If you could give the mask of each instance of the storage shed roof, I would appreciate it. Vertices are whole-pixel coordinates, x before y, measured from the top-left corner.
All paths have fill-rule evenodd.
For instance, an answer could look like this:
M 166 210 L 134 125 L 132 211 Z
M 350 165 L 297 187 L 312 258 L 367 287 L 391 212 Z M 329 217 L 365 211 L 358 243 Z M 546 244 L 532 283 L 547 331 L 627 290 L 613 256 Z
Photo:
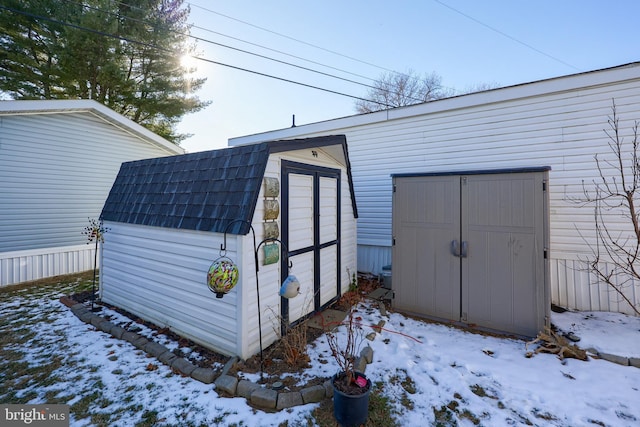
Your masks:
M 354 213 L 357 218 L 357 213 L 345 135 L 267 142 L 209 151 L 123 163 L 103 208 L 102 220 L 152 226 L 236 234 L 247 234 L 250 229 L 248 224 L 252 219 L 270 153 L 315 148 L 329 149 L 334 158 L 338 159 L 346 166 Z M 229 229 L 224 230 L 234 220 L 244 220 L 236 222 Z

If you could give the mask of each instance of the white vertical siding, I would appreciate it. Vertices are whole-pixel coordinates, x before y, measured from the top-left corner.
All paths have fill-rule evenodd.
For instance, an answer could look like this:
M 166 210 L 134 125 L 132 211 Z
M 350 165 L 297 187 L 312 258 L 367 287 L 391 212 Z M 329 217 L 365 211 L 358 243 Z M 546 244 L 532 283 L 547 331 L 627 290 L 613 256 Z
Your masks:
M 35 249 L 20 251 L 0 253 L 0 286 L 4 286 L 49 277 L 86 271 L 93 269 L 95 245 L 81 245 L 51 248 Z
M 357 230 L 351 202 L 349 186 L 345 165 L 337 165 L 335 160 L 324 153 L 321 149 L 317 149 L 318 157 L 313 157 L 311 152 L 288 152 L 270 155 L 264 176 L 278 178 L 282 184 L 280 172 L 281 160 L 285 159 L 309 164 L 342 169 L 341 184 L 342 209 L 341 216 L 341 262 L 343 271 L 341 273 L 341 287 L 343 292 L 347 291 L 350 279 L 346 271 L 356 272 L 356 246 Z M 239 355 L 252 355 L 258 352 L 259 344 L 257 299 L 255 289 L 255 269 L 253 261 L 253 242 L 250 234 L 243 238 L 244 249 L 243 256 L 248 264 L 243 275 L 244 284 L 241 293 L 242 303 L 238 306 L 240 322 L 244 339 Z M 280 317 L 280 297 L 278 293 L 281 285 L 280 278 L 280 263 L 263 266 L 263 251 L 261 246 L 259 250 L 259 276 L 263 347 L 267 347 L 278 339 Z M 312 283 L 313 269 L 303 261 L 297 261 L 290 272 L 300 280 L 302 293 L 295 300 L 295 309 L 301 313 L 313 305 L 313 291 L 308 284 Z M 262 187 L 257 201 L 253 224 L 256 234 L 256 240 L 258 244 L 264 239 L 264 231 L 262 225 L 264 210 L 263 188 Z M 277 220 L 280 230 L 282 230 L 281 217 Z
M 219 257 L 223 234 L 154 227 L 144 227 L 121 223 L 107 222 L 107 226 L 112 229 L 105 235 L 101 276 L 101 297 L 105 302 L 118 306 L 160 326 L 166 327 L 198 343 L 221 353 L 231 355 L 237 354 L 237 316 L 238 294 L 242 288 L 247 270 L 241 263 L 239 284 L 221 299 L 207 289 L 206 280 L 209 265 Z M 238 245 L 236 236 L 227 235 L 227 256 L 238 263 L 237 251 Z
M 351 274 L 357 274 L 358 269 L 358 247 L 357 243 L 358 233 L 358 224 L 351 201 L 350 186 L 345 170 L 343 169 L 341 179 L 341 195 L 342 199 L 341 212 L 341 257 L 342 271 L 339 273 L 341 278 L 341 289 L 342 293 L 347 292 L 352 279 Z
M 392 255 L 391 246 L 358 245 L 357 250 L 357 261 L 358 271 L 378 275 L 382 273 L 382 268 L 388 265 L 391 265 Z
M 242 303 L 239 307 L 239 324 L 242 329 L 241 350 L 238 355 L 245 358 L 255 354 L 259 351 L 260 337 L 258 310 L 258 295 L 256 291 L 256 283 L 259 283 L 260 309 L 262 340 L 263 349 L 267 347 L 279 338 L 280 312 L 280 298 L 278 293 L 280 289 L 280 262 L 264 266 L 264 244 L 258 248 L 258 276 L 256 280 L 253 237 L 250 232 L 243 240 L 243 256 L 246 265 L 245 281 L 246 285 L 242 289 Z M 256 234 L 256 245 L 260 244 L 265 238 L 263 225 L 264 213 L 264 185 L 262 185 L 258 196 L 252 224 Z M 279 161 L 272 156 L 268 161 L 264 176 L 279 179 L 281 184 Z M 277 221 L 280 231 L 281 227 L 280 215 Z M 281 193 L 278 199 L 281 207 Z
M 350 279 L 347 269 L 353 273 L 357 271 L 357 240 L 359 232 L 351 201 L 351 196 L 346 169 L 346 165 L 337 164 L 335 159 L 321 149 L 314 149 L 318 155 L 315 158 L 310 150 L 305 150 L 289 152 L 280 157 L 307 164 L 328 167 L 341 170 L 341 234 L 340 238 L 341 244 L 341 264 L 343 272 L 340 272 L 342 293 L 348 290 Z M 276 156 L 272 156 L 275 160 Z
M 579 207 L 570 200 L 582 197 L 582 181 L 589 185 L 597 176 L 593 155 L 605 156 L 609 150 L 604 130 L 611 112 L 612 100 L 616 102 L 622 132 L 629 139 L 634 120 L 640 119 L 640 65 L 571 76 L 443 100 L 406 108 L 336 120 L 240 138 L 230 141 L 231 145 L 280 138 L 296 138 L 335 134 L 346 134 L 359 213 L 358 226 L 358 245 L 365 253 L 359 254 L 358 267 L 378 274 L 391 244 L 391 174 L 400 173 L 503 169 L 522 167 L 550 166 L 550 252 L 555 271 L 552 276 L 553 302 L 573 308 L 630 312 L 606 290 L 593 291 L 588 275 L 575 274 L 573 261 L 591 256 L 588 243 L 594 243 L 593 209 Z M 614 228 L 623 229 L 622 217 L 618 216 Z M 632 294 L 637 299 L 639 285 L 635 284 Z
M 50 248 L 49 253 L 61 253 L 56 248 L 81 245 L 87 242 L 81 232 L 88 223 L 88 218 L 97 218 L 122 162 L 133 160 L 167 155 L 172 153 L 151 144 L 87 112 L 78 113 L 5 115 L 0 116 L 0 220 L 0 255 L 5 252 Z M 28 268 L 32 271 L 47 271 L 34 266 Z M 64 273 L 79 271 L 72 268 L 67 268 Z M 77 267 L 86 269 L 83 264 Z

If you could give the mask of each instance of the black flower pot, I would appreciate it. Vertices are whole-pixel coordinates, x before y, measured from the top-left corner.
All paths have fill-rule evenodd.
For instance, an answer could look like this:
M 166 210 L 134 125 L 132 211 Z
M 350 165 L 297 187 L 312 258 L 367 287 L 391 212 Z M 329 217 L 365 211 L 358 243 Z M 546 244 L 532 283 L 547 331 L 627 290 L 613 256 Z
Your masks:
M 368 417 L 369 396 L 371 391 L 371 381 L 365 377 L 363 373 L 356 373 L 356 377 L 361 377 L 366 380 L 366 384 L 358 394 L 349 394 L 342 391 L 336 387 L 336 380 L 345 376 L 342 372 L 332 377 L 332 383 L 334 391 L 333 397 L 334 409 L 334 417 L 339 424 L 344 427 L 354 427 L 363 425 L 366 421 Z

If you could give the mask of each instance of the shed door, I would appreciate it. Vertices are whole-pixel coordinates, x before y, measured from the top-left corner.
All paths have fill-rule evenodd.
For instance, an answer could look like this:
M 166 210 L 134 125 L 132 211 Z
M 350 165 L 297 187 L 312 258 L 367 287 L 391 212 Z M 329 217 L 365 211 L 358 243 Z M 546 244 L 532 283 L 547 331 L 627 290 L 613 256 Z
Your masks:
M 522 335 L 535 336 L 547 321 L 549 298 L 545 251 L 548 229 L 546 221 L 547 213 L 545 191 L 546 172 L 436 176 L 395 178 L 395 186 L 393 214 L 395 245 L 393 249 L 393 285 L 396 296 L 394 303 L 397 308 L 425 315 Z
M 289 250 L 289 259 L 293 264 L 292 272 L 300 281 L 302 294 L 290 300 L 282 298 L 282 317 L 292 323 L 336 300 L 340 293 L 340 283 L 339 279 L 340 265 L 340 170 L 284 161 L 282 165 L 283 195 L 282 237 Z M 283 265 L 283 272 L 286 277 L 286 266 Z
M 459 259 L 452 257 L 449 251 L 449 243 L 453 237 L 459 235 L 460 223 L 460 210 L 459 177 L 451 176 L 421 177 L 408 179 L 396 180 L 393 205 L 394 241 L 392 265 L 392 286 L 395 292 L 394 306 L 405 311 L 431 315 L 439 318 L 460 320 L 460 271 Z

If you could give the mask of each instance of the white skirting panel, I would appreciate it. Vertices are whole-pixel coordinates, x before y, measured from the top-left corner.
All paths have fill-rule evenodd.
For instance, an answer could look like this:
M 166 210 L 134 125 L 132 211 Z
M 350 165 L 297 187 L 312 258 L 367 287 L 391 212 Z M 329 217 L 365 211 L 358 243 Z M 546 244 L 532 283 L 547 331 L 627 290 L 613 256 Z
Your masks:
M 552 303 L 565 308 L 582 311 L 601 311 L 618 312 L 633 315 L 633 311 L 620 295 L 607 285 L 598 281 L 594 273 L 589 271 L 588 264 L 583 261 L 563 259 L 551 259 L 550 271 L 551 279 L 551 289 Z M 637 306 L 640 305 L 640 282 L 631 282 L 623 288 L 625 296 Z
M 358 244 L 357 249 L 357 267 L 359 272 L 366 273 L 371 273 L 378 276 L 382 271 L 382 267 L 386 266 L 391 264 L 391 247 L 387 247 L 367 245 Z
M 76 273 L 93 269 L 94 251 L 95 245 L 84 245 L 50 248 L 35 249 L 0 253 L 0 287 L 60 275 Z

